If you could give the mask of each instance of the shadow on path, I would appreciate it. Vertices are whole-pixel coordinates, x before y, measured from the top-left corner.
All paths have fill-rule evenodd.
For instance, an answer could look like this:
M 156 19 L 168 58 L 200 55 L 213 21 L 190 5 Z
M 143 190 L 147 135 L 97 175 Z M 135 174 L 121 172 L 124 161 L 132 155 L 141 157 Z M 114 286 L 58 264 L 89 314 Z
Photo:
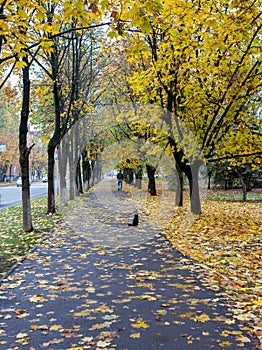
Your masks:
M 130 201 L 130 195 L 121 193 L 120 207 L 110 208 L 110 201 L 102 203 L 103 194 L 94 191 L 83 200 L 82 205 L 75 208 L 51 237 L 39 246 L 1 283 L 0 296 L 0 348 L 4 350 L 11 349 L 76 349 L 92 349 L 147 350 L 152 349 L 175 350 L 191 349 L 195 350 L 226 349 L 258 349 L 258 342 L 248 334 L 223 304 L 222 296 L 202 285 L 198 275 L 199 271 L 191 260 L 183 256 L 166 241 L 157 227 L 150 227 L 150 220 L 142 215 L 141 224 L 136 228 L 127 226 L 128 220 L 133 216 L 128 212 L 120 209 L 124 207 L 122 201 Z

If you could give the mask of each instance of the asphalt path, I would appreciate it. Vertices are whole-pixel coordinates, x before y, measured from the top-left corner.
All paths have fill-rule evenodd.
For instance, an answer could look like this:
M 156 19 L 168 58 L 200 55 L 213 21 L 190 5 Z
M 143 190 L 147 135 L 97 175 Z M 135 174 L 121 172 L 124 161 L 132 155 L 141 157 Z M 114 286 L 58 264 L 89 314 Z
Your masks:
M 245 324 L 237 320 L 226 306 L 225 296 L 207 287 L 203 279 L 205 272 L 192 260 L 173 248 L 153 223 L 150 215 L 142 216 L 138 227 L 128 227 L 124 204 L 132 204 L 132 196 L 127 193 L 112 192 L 116 203 L 113 208 L 105 189 L 93 190 L 77 207 L 73 208 L 57 229 L 8 274 L 0 282 L 0 349 L 7 350 L 67 349 L 80 350 L 85 349 L 98 350 L 102 349 L 115 350 L 237 350 L 252 350 L 259 349 L 258 340 L 250 335 Z
M 7 185 L 5 186 L 1 186 L 0 189 L 0 210 L 5 209 L 3 208 L 11 207 L 22 203 L 22 187 L 18 187 L 15 185 Z M 30 187 L 31 195 L 31 199 L 32 199 L 47 195 L 47 183 L 37 182 L 33 182 Z

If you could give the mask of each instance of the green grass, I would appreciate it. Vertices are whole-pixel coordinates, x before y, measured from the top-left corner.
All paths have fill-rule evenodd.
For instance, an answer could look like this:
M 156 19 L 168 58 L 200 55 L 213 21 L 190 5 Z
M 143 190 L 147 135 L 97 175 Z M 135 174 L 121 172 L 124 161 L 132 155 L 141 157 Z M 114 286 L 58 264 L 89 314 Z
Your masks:
M 46 209 L 47 205 L 45 196 L 31 201 L 31 212 L 32 214 L 34 231 L 28 233 L 28 232 L 23 231 L 22 224 L 22 206 L 20 205 L 4 209 L 0 211 L 0 228 L 1 226 L 0 235 L 0 277 L 16 262 L 20 260 L 28 250 L 43 239 L 45 235 L 49 233 L 51 229 L 55 227 L 62 217 L 61 213 L 53 215 L 46 215 Z
M 205 197 L 205 199 L 209 200 L 224 201 L 237 201 L 241 202 L 243 198 L 243 195 L 240 189 L 236 191 L 232 190 L 225 191 L 221 190 L 222 191 L 210 191 Z M 262 192 L 253 191 L 249 191 L 247 194 L 247 200 L 250 201 L 262 201 Z
M 46 215 L 47 207 L 47 197 L 41 197 L 37 199 L 31 200 L 31 212 L 34 231 L 30 232 L 25 232 L 22 227 L 22 205 L 19 205 L 1 210 L 0 213 L 0 278 L 7 272 L 9 268 L 22 258 L 25 254 L 29 250 L 38 243 L 42 241 L 49 233 L 62 219 L 68 212 L 72 208 L 80 203 L 85 195 L 93 189 L 91 189 L 83 195 L 78 196 L 73 200 L 68 202 L 67 206 L 62 208 L 57 203 L 56 207 L 57 213 L 53 215 Z M 56 202 L 59 203 L 59 197 L 56 197 Z

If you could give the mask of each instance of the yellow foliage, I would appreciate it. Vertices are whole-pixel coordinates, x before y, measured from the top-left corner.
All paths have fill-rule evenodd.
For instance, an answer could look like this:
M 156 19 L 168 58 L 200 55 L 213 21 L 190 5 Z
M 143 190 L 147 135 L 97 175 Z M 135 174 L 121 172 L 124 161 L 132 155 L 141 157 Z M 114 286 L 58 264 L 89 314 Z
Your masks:
M 180 0 L 166 1 L 144 1 L 138 7 L 136 1 L 121 1 L 121 19 L 125 22 L 125 26 L 136 30 L 131 35 L 125 34 L 116 36 L 112 42 L 109 51 L 115 53 L 121 46 L 121 58 L 116 80 L 121 82 L 113 87 L 113 91 L 119 91 L 122 99 L 145 103 L 156 104 L 178 116 L 193 134 L 195 142 L 204 153 L 206 158 L 213 157 L 215 149 L 221 154 L 233 155 L 256 149 L 257 142 L 248 131 L 251 120 L 257 119 L 251 115 L 258 107 L 257 97 L 259 99 L 261 69 L 258 60 L 260 47 L 258 34 L 261 23 L 259 17 L 260 9 L 257 3 L 232 1 L 227 8 L 221 1 L 214 6 L 207 0 L 200 3 Z M 248 122 L 243 127 L 241 138 L 234 137 L 234 143 L 231 142 L 234 129 L 240 120 Z M 190 144 L 183 133 L 181 148 Z M 170 120 L 171 132 L 176 133 L 176 126 L 174 120 Z M 195 149 L 188 148 L 188 156 L 195 156 Z M 244 163 L 246 159 L 238 162 Z

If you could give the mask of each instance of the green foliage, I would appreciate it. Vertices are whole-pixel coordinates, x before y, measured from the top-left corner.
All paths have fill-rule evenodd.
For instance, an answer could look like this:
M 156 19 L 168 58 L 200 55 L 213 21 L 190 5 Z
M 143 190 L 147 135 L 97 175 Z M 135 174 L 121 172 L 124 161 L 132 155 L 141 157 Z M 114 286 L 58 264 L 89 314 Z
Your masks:
M 232 201 L 237 202 L 241 202 L 243 197 L 243 195 L 240 190 L 236 191 L 235 190 L 231 191 L 232 190 L 224 191 L 217 191 L 213 190 L 213 191 L 209 193 L 205 196 L 205 200 L 212 201 L 228 202 Z M 249 192 L 248 197 L 248 201 L 250 202 L 261 201 L 262 196 L 260 192 Z
M 224 186 L 227 188 L 232 188 L 241 187 L 238 176 L 234 170 L 236 167 L 241 174 L 246 184 L 248 189 L 251 189 L 255 187 L 261 187 L 262 183 L 261 179 L 262 173 L 261 168 L 254 167 L 254 162 L 244 164 L 232 167 L 229 161 L 222 161 L 212 165 L 212 167 L 210 167 L 210 171 L 212 171 L 212 179 L 215 186 Z

